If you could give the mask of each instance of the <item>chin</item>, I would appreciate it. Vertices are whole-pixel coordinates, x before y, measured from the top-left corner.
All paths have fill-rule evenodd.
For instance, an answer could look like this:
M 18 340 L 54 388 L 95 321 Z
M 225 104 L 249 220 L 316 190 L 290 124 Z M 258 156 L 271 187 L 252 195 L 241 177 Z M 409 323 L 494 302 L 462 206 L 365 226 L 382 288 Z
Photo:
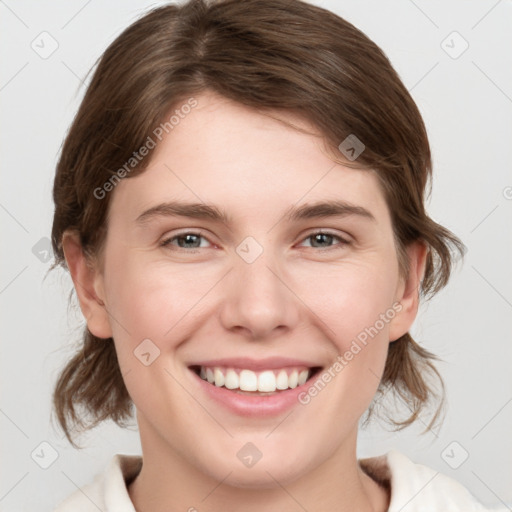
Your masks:
M 257 452 L 255 446 L 248 442 L 243 441 L 242 443 L 236 442 L 236 449 L 213 454 L 207 458 L 207 462 L 203 461 L 207 466 L 202 468 L 214 479 L 227 485 L 242 489 L 270 489 L 289 484 L 303 476 L 314 467 L 314 460 L 309 460 L 309 454 L 302 452 L 298 453 L 298 447 L 305 445 L 301 443 L 294 444 L 292 456 L 286 456 L 290 449 L 282 443 L 275 444 L 267 442 L 265 446 L 263 442 L 256 441 L 261 447 L 261 452 Z M 248 452 L 253 456 L 252 460 L 247 456 Z
M 265 466 L 261 461 L 257 465 L 251 468 L 237 468 L 225 479 L 224 483 L 233 487 L 248 490 L 252 489 L 255 490 L 272 489 L 287 485 L 300 477 L 304 472 L 306 468 L 289 467 L 285 467 L 281 464 L 273 464 Z M 225 478 L 224 474 L 221 478 Z

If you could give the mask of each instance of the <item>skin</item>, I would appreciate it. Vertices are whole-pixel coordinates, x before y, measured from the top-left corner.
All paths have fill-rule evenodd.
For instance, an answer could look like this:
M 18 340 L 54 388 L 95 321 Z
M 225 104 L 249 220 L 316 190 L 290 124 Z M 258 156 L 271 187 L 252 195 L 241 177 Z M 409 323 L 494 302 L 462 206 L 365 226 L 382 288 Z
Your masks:
M 408 247 L 410 271 L 406 279 L 400 276 L 389 211 L 375 174 L 334 163 L 313 126 L 288 113 L 278 112 L 275 116 L 313 132 L 304 134 L 277 120 L 208 92 L 196 97 L 198 104 L 159 144 L 145 173 L 122 181 L 112 193 L 107 235 L 100 259 L 88 263 L 74 234 L 64 236 L 65 255 L 89 329 L 95 336 L 114 339 L 122 374 L 137 411 L 144 461 L 142 471 L 128 489 L 137 511 L 236 511 L 260 511 L 387 510 L 389 495 L 358 466 L 356 451 L 358 421 L 371 402 L 383 373 L 388 344 L 408 331 L 417 313 L 419 284 L 424 271 L 425 249 L 420 244 Z M 399 301 L 403 308 L 308 405 L 295 405 L 291 413 L 265 418 L 243 418 L 208 401 L 187 366 L 195 361 L 236 356 L 258 359 L 274 356 L 297 357 L 327 368 L 350 347 L 351 340 Z M 209 219 L 162 215 L 137 222 L 137 217 L 149 208 L 172 199 L 221 207 L 231 217 L 228 226 Z M 288 208 L 336 198 L 369 210 L 373 219 L 356 214 L 289 221 L 283 216 Z M 237 246 L 250 235 L 263 247 L 263 253 L 250 265 L 236 253 Z M 142 364 L 132 353 L 148 337 L 161 351 L 150 367 Z M 247 469 L 235 455 L 248 442 L 254 443 L 263 455 L 259 463 Z M 175 236 L 200 229 L 204 237 L 180 247 Z M 321 240 L 311 236 L 320 230 L 335 236 Z

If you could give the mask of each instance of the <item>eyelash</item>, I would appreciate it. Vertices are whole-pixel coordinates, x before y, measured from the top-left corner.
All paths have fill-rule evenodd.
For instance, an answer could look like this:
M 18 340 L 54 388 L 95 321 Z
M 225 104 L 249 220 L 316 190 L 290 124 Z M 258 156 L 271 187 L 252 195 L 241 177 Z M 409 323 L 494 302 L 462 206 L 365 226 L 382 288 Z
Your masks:
M 308 234 L 302 241 L 307 240 L 319 235 L 325 235 L 337 239 L 339 243 L 329 247 L 323 248 L 319 248 L 320 250 L 325 251 L 334 250 L 350 244 L 350 242 L 339 235 L 325 231 L 320 230 Z M 163 247 L 170 247 L 174 245 L 172 242 L 181 238 L 184 238 L 188 235 L 197 236 L 206 240 L 208 240 L 202 232 L 188 231 L 173 236 L 162 241 L 160 245 Z M 174 247 L 172 250 L 182 251 L 195 253 L 202 247 L 189 249 L 180 247 Z M 316 247 L 310 247 L 314 249 Z

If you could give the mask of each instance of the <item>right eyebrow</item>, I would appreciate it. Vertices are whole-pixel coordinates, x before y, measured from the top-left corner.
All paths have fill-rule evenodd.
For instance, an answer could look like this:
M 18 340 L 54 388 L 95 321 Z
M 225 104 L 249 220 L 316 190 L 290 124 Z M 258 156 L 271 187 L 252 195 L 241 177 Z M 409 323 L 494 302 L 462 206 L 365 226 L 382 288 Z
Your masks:
M 197 219 L 203 219 L 212 220 L 227 225 L 231 222 L 229 215 L 224 211 L 215 206 L 202 203 L 188 203 L 177 201 L 169 201 L 154 206 L 146 210 L 137 217 L 136 222 L 140 224 L 144 224 L 150 220 L 157 217 L 178 216 L 190 217 Z

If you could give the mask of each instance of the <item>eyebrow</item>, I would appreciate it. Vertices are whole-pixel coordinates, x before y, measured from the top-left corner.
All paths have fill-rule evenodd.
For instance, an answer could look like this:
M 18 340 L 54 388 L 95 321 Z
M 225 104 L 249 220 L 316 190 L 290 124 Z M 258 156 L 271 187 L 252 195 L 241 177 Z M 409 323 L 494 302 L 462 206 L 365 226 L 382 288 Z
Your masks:
M 214 205 L 210 205 L 203 203 L 188 203 L 177 201 L 171 201 L 156 205 L 146 210 L 137 217 L 136 223 L 143 224 L 156 217 L 180 216 L 198 219 L 209 220 L 227 225 L 231 224 L 231 217 L 223 210 Z M 330 200 L 328 201 L 322 201 L 310 204 L 305 204 L 299 207 L 289 207 L 282 218 L 290 222 L 295 222 L 308 219 L 331 217 L 343 217 L 355 215 L 374 221 L 377 220 L 369 210 L 342 200 Z
M 285 213 L 284 217 L 289 221 L 295 221 L 307 219 L 327 217 L 345 217 L 351 215 L 356 215 L 376 222 L 376 220 L 372 213 L 363 207 L 351 204 L 351 203 L 341 200 L 331 200 L 329 201 L 323 201 L 310 204 L 306 204 L 297 208 L 293 207 L 289 208 Z
M 136 222 L 143 224 L 156 217 L 181 216 L 199 219 L 205 219 L 228 225 L 231 220 L 227 213 L 213 205 L 209 205 L 204 203 L 186 203 L 178 201 L 171 201 L 156 205 L 145 211 L 137 217 Z

